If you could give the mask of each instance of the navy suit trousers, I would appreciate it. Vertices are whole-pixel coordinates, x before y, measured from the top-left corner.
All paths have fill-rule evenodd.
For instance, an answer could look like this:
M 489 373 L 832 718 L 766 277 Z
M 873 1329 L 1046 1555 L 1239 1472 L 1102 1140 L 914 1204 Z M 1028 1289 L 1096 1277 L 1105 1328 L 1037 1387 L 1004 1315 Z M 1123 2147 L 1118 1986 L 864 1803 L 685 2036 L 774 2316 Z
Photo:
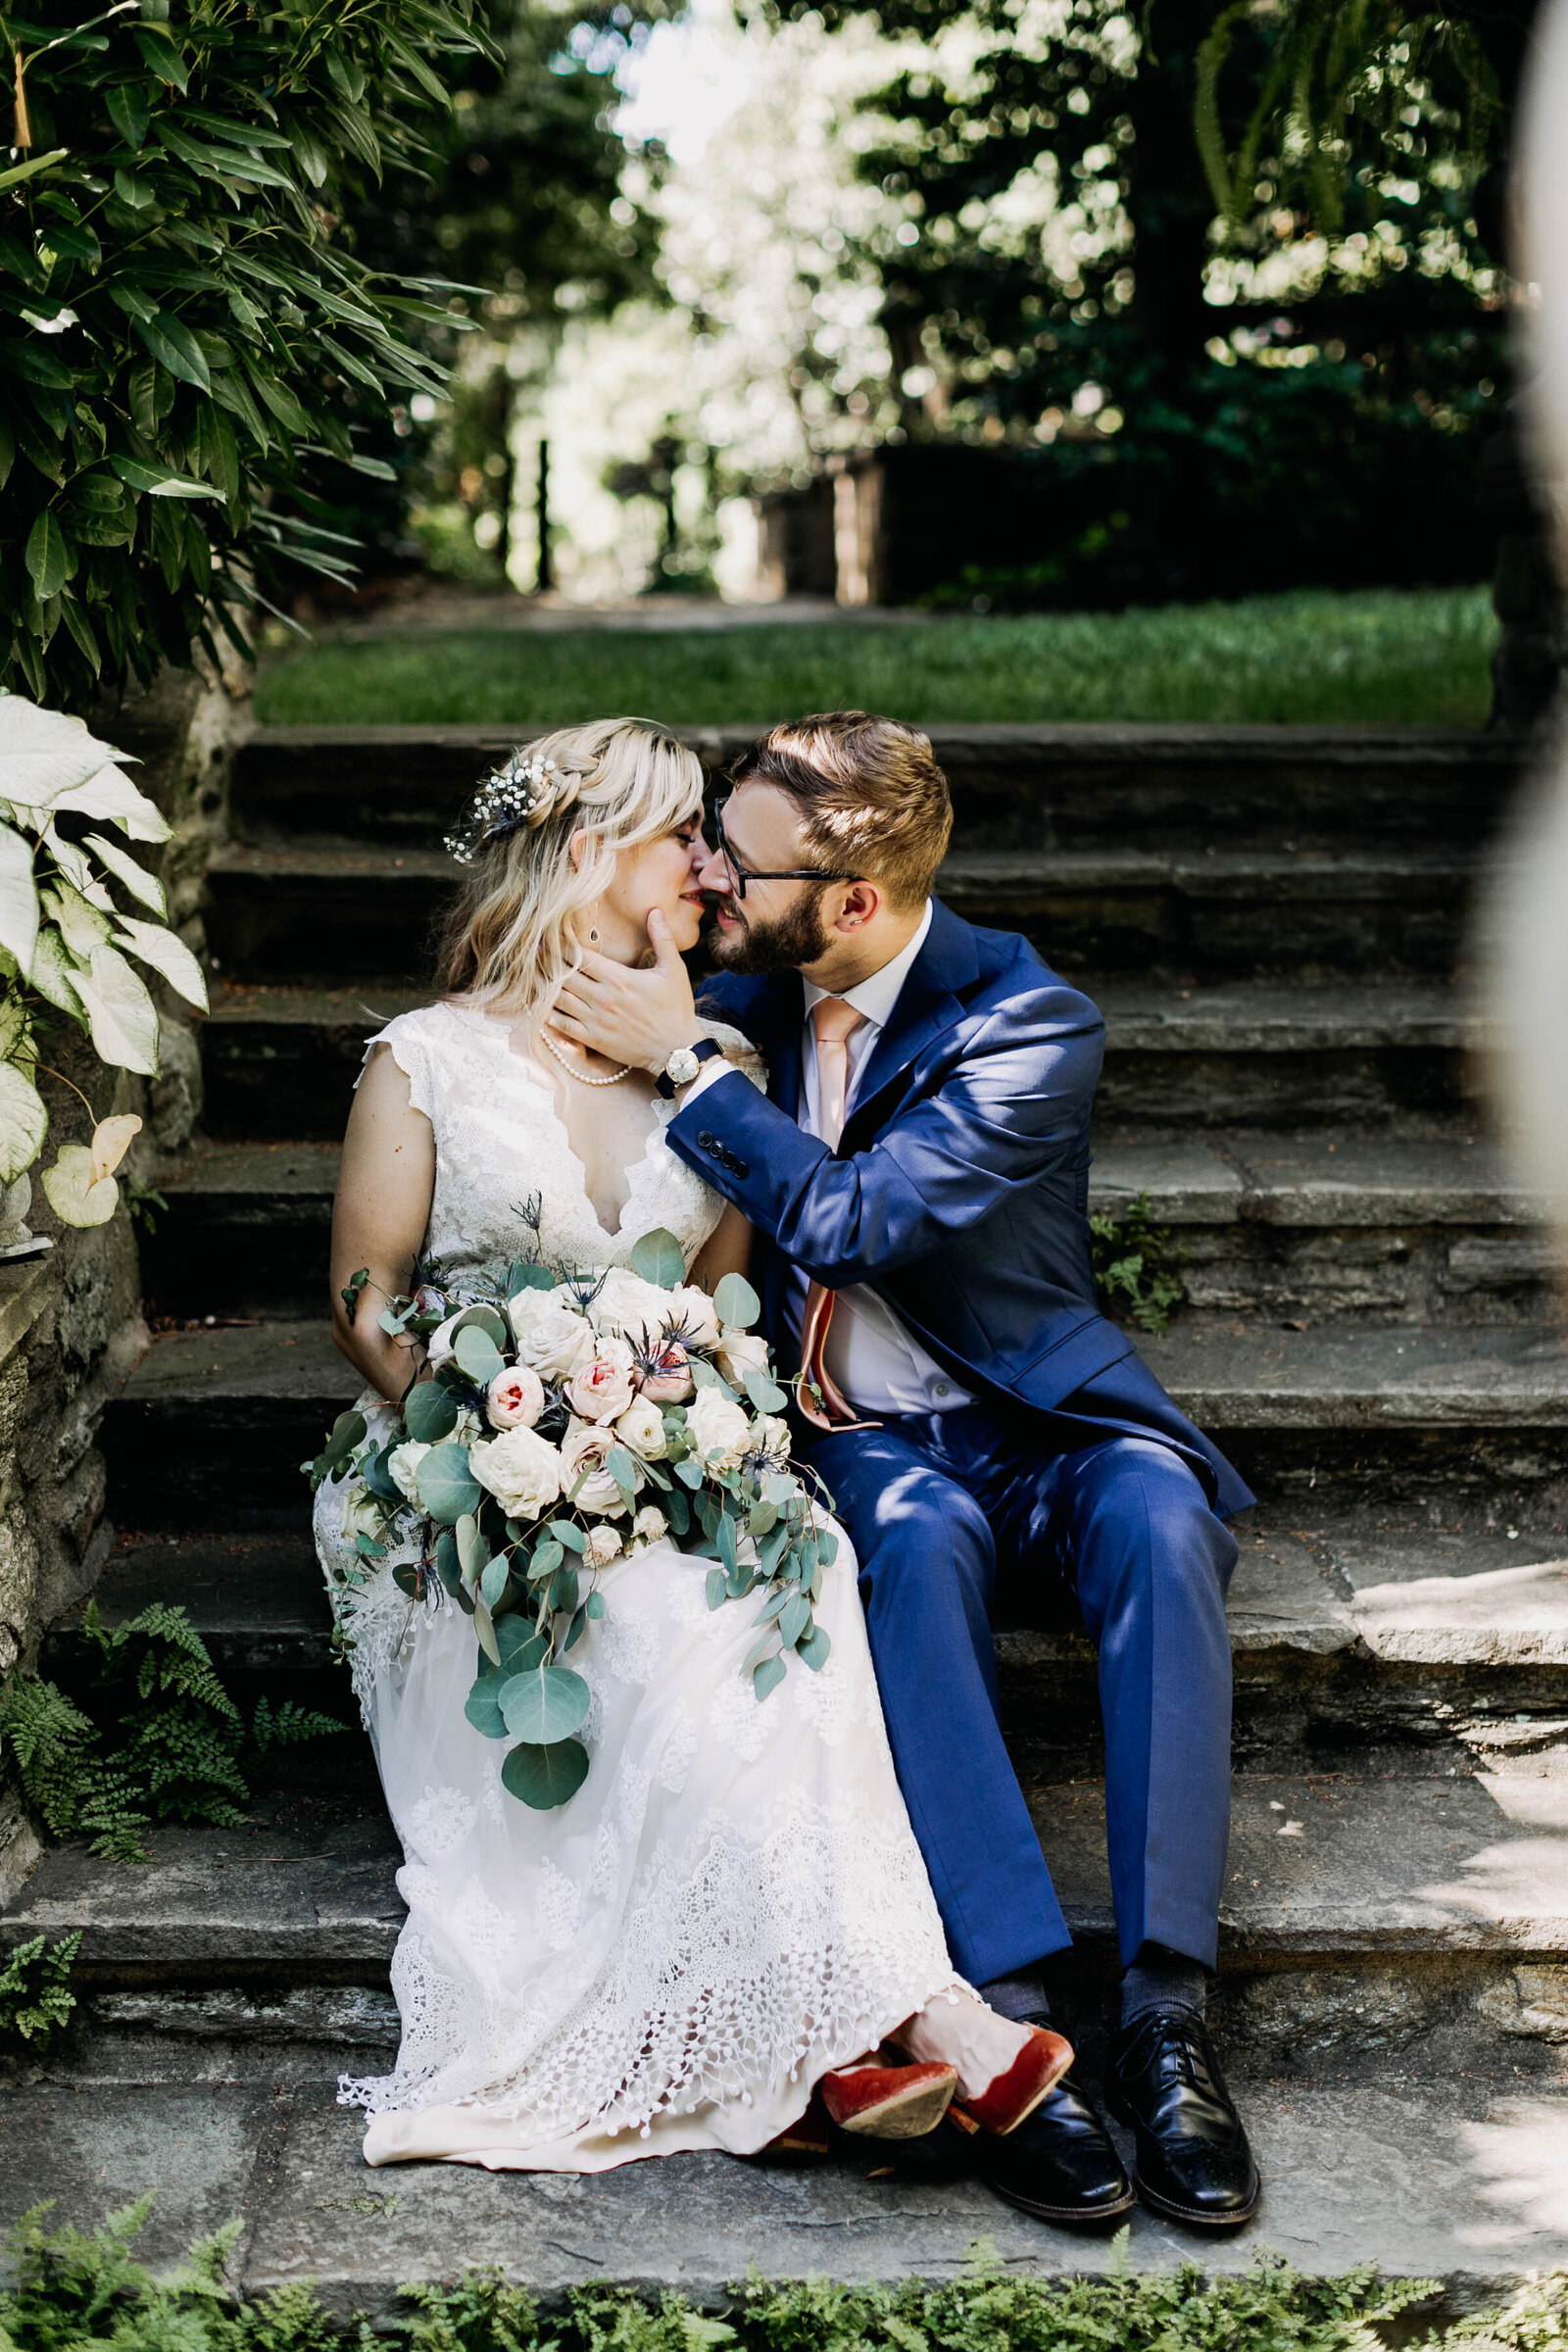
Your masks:
M 1024 1969 L 1071 1941 L 1040 1843 L 1051 1844 L 1049 1814 L 1038 1836 L 1001 1735 L 992 1632 L 1000 1580 L 1006 1621 L 1075 1606 L 1097 1645 L 1105 1744 L 1108 1858 L 1119 1941 L 1125 1963 L 1150 1939 L 1212 1968 L 1229 1830 L 1231 1669 L 1224 1601 L 1238 1547 L 1188 1463 L 1169 1444 L 1122 1431 L 1087 1443 L 1058 1416 L 1006 1418 L 978 1405 L 813 1438 L 807 1447 L 856 1546 L 871 1648 L 897 1772 L 957 1967 L 976 1984 Z M 1066 1449 L 1050 1450 L 1052 1435 L 1067 1435 Z

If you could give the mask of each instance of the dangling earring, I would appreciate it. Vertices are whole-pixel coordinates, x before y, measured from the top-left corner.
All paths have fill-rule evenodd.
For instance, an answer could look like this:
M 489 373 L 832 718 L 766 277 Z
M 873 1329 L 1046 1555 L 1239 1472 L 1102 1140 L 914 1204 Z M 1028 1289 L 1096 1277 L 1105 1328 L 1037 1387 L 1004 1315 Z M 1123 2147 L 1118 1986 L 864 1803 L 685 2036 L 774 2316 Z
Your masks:
M 588 935 L 590 944 L 597 945 L 600 935 L 596 925 L 591 925 Z M 599 906 L 599 902 L 595 901 L 593 910 L 594 914 L 597 915 Z

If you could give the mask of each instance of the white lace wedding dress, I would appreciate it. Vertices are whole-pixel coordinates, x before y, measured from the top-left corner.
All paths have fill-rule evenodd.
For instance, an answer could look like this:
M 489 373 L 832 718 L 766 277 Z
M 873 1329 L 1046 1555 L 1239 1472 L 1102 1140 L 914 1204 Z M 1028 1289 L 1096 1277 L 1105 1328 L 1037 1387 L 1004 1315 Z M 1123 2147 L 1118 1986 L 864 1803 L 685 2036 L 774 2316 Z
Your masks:
M 451 1604 L 412 1609 L 385 1560 L 355 1602 L 352 1675 L 406 1859 L 397 1883 L 409 1908 L 391 1970 L 404 2031 L 395 2074 L 342 2082 L 340 2099 L 371 2111 L 364 2151 L 372 2165 L 423 2155 L 501 2168 L 594 2172 L 651 2154 L 702 2148 L 753 2154 L 802 2114 L 818 2076 L 857 2057 L 939 1991 L 957 1984 L 888 1748 L 847 1538 L 842 1535 L 815 1614 L 831 1635 L 831 1658 L 818 1675 L 792 1659 L 783 1685 L 760 1703 L 743 1669 L 756 1610 L 740 1603 L 708 1610 L 705 1564 L 662 1543 L 614 1564 L 604 1579 L 608 1616 L 587 1628 L 570 1660 L 594 1694 L 584 1737 L 593 1761 L 581 1790 L 558 1811 L 531 1812 L 501 1788 L 504 1745 L 470 1728 L 463 1709 L 477 1664 L 469 1621 Z M 693 1261 L 722 1207 L 654 1128 L 616 1233 L 599 1224 L 548 1086 L 512 1049 L 507 1025 L 466 1006 L 445 1004 L 398 1017 L 381 1033 L 435 1132 L 437 1171 L 426 1250 L 460 1277 L 505 1266 L 519 1250 L 518 1203 L 539 1196 L 542 1255 L 561 1265 L 621 1264 L 642 1233 L 668 1228 Z M 342 1489 L 322 1486 L 316 1536 L 330 1588 L 352 1554 L 341 1534 Z

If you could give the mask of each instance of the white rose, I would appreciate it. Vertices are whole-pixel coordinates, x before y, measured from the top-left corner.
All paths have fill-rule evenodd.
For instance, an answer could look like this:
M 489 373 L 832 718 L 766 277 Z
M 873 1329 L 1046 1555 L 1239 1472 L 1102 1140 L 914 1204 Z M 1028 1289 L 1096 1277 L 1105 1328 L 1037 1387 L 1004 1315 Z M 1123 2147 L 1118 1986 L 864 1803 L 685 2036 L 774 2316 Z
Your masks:
M 623 1516 L 627 1507 L 616 1483 L 606 1466 L 610 1451 L 620 1443 L 612 1427 L 575 1422 L 568 1429 L 561 1449 L 564 1468 L 563 1492 L 570 1495 L 579 1476 L 584 1480 L 574 1498 L 577 1507 L 587 1513 L 612 1517 Z M 633 1488 L 643 1483 L 642 1471 L 633 1459 Z
M 711 1298 L 697 1285 L 678 1287 L 668 1294 L 668 1313 L 675 1321 L 679 1336 L 685 1344 L 706 1349 L 717 1346 L 720 1336 L 720 1324 Z
M 644 1335 L 659 1332 L 672 1311 L 669 1294 L 635 1274 L 629 1267 L 610 1268 L 589 1311 L 600 1331 L 640 1342 Z
M 720 1469 L 733 1467 L 747 1450 L 752 1427 L 742 1406 L 725 1398 L 715 1386 L 701 1387 L 692 1404 L 687 1407 L 687 1434 L 699 1455 L 706 1461 L 716 1455 Z
M 633 1522 L 633 1534 L 635 1539 L 644 1544 L 654 1544 L 662 1539 L 667 1530 L 667 1521 L 663 1512 L 651 1504 L 638 1510 Z
M 614 1424 L 615 1431 L 630 1449 L 645 1460 L 659 1460 L 666 1453 L 666 1444 L 662 1416 L 657 1405 L 645 1397 L 639 1396 L 619 1415 Z
M 524 1292 L 510 1301 L 510 1310 L 519 1360 L 547 1380 L 567 1380 L 595 1355 L 596 1342 L 592 1326 L 574 1304 L 564 1304 L 559 1293 Z
M 759 1451 L 765 1455 L 770 1463 L 782 1469 L 788 1465 L 791 1448 L 791 1440 L 788 1424 L 781 1416 L 760 1416 L 754 1428 L 751 1450 Z
M 585 1547 L 585 1557 L 589 1566 L 596 1569 L 607 1567 L 624 1549 L 621 1534 L 612 1526 L 602 1524 L 593 1528 L 588 1535 Z
M 453 1355 L 453 1330 L 466 1308 L 459 1308 L 446 1318 L 430 1335 L 426 1344 L 428 1360 L 432 1369 L 438 1368 Z
M 356 1538 L 362 1535 L 373 1541 L 379 1539 L 383 1516 L 380 1505 L 362 1484 L 351 1485 L 344 1499 L 341 1522 L 341 1535 L 346 1542 L 353 1544 Z
M 518 1426 L 534 1427 L 544 1409 L 545 1394 L 539 1375 L 530 1367 L 520 1365 L 503 1369 L 489 1383 L 486 1394 L 487 1418 L 492 1429 L 504 1430 Z
M 473 1478 L 499 1500 L 509 1516 L 523 1520 L 538 1518 L 558 1499 L 563 1488 L 563 1464 L 560 1452 L 531 1428 L 518 1426 L 483 1445 L 470 1448 L 468 1465 Z
M 768 1372 L 768 1349 L 766 1340 L 760 1334 L 724 1327 L 713 1358 L 726 1379 L 739 1388 L 744 1388 L 747 1370 L 753 1370 L 764 1374 Z
M 416 1508 L 421 1507 L 417 1487 L 417 1474 L 419 1463 L 433 1448 L 427 1444 L 408 1440 L 392 1451 L 386 1465 L 392 1480 L 406 1499 Z

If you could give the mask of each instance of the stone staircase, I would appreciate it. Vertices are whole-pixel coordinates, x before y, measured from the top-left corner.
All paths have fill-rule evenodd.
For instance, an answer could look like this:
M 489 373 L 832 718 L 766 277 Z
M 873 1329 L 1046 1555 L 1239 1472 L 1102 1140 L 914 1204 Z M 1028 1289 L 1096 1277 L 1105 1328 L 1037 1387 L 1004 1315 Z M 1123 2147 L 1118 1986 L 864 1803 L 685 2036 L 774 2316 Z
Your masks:
M 1147 1357 L 1258 1489 L 1231 1602 L 1237 1672 L 1236 1820 L 1214 2017 L 1269 2184 L 1261 2219 L 1239 2243 L 1200 2247 L 1211 2268 L 1271 2245 L 1314 2273 L 1366 2261 L 1442 2278 L 1452 2305 L 1491 2302 L 1523 2271 L 1568 2263 L 1568 1367 L 1552 1319 L 1547 1251 L 1470 1090 L 1477 1043 L 1460 973 L 1469 885 L 1514 779 L 1516 746 L 1440 731 L 976 727 L 937 731 L 959 813 L 945 894 L 966 914 L 1026 930 L 1058 967 L 1088 982 L 1109 1017 L 1095 1205 L 1123 1211 L 1141 1193 L 1185 1249 L 1186 1306 Z M 50 2192 L 79 2222 L 156 2182 L 158 2246 L 243 2212 L 235 2280 L 251 2288 L 311 2275 L 336 2303 L 385 2313 L 398 2280 L 498 2258 L 544 2294 L 600 2276 L 716 2296 L 734 2275 L 948 2276 L 976 2236 L 1047 2273 L 1095 2267 L 1106 2250 L 1001 2208 L 982 2190 L 681 2158 L 582 2182 L 426 2166 L 368 2175 L 333 2081 L 380 2065 L 396 2036 L 386 1970 L 400 1916 L 391 1837 L 357 1729 L 262 1786 L 244 1832 L 160 1829 L 146 1869 L 98 1864 L 68 1844 L 44 1857 L 0 1926 L 5 1940 L 82 1928 L 79 2021 L 47 2067 L 0 2088 L 0 2115 L 30 2159 L 0 2184 L 0 2219 Z M 483 730 L 263 730 L 239 753 L 231 844 L 209 874 L 217 994 L 204 1033 L 207 1143 L 164 1184 L 171 1209 L 143 1252 L 157 1339 L 105 1424 L 118 1541 L 99 1597 L 117 1615 L 156 1595 L 184 1600 L 234 1689 L 349 1710 L 310 1547 L 300 1463 L 356 1386 L 321 1322 L 336 1147 L 365 1035 L 418 995 L 443 826 L 507 738 Z M 1102 2046 L 1110 1936 L 1093 1656 L 1079 1633 L 1046 1625 L 999 1637 L 1006 1727 L 1080 1941 L 1059 2000 L 1092 2064 Z M 1141 2213 L 1130 2245 L 1139 2265 L 1193 2257 L 1194 2240 Z M 705 728 L 688 737 L 717 766 L 748 731 Z

